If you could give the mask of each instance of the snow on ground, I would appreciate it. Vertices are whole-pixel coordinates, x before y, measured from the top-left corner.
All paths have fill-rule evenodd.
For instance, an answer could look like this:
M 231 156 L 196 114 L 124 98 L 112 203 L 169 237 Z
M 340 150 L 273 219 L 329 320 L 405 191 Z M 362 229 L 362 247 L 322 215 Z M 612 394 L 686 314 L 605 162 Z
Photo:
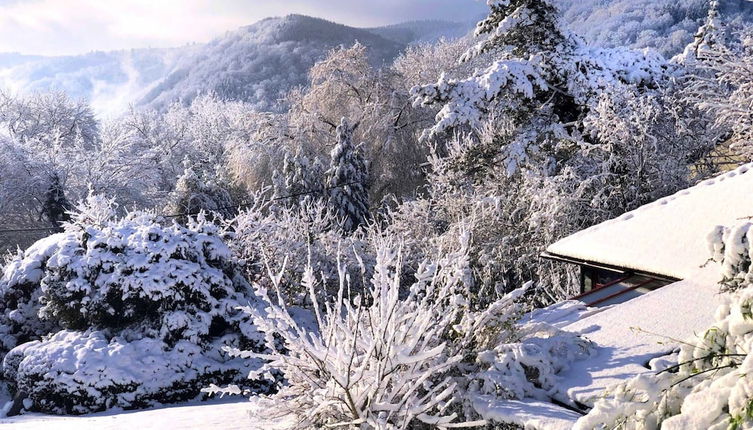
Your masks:
M 597 354 L 585 360 L 572 362 L 568 371 L 560 375 L 563 379 L 560 386 L 563 402 L 573 399 L 587 405 L 592 405 L 594 397 L 599 396 L 603 390 L 637 375 L 651 371 L 648 364 L 652 359 L 663 356 L 677 348 L 681 342 L 703 331 L 713 324 L 715 308 L 722 302 L 717 284 L 719 269 L 718 264 L 711 264 L 688 279 L 671 284 L 563 327 L 564 330 L 581 333 L 597 345 Z
M 498 422 L 515 423 L 526 429 L 567 430 L 572 428 L 576 421 L 581 415 L 577 413 L 550 403 L 531 400 L 524 401 L 508 400 L 502 402 L 494 398 L 480 399 L 474 402 L 474 407 L 486 417 L 491 418 Z
M 545 323 L 561 329 L 580 320 L 598 313 L 608 308 L 588 308 L 585 303 L 575 300 L 568 300 L 543 308 L 537 309 L 527 314 L 521 319 L 521 323 L 532 321 Z
M 24 430 L 54 429 L 59 430 L 81 430 L 86 429 L 109 430 L 123 429 L 144 430 L 186 429 L 261 430 L 284 429 L 290 427 L 283 422 L 260 422 L 256 419 L 252 419 L 251 413 L 258 405 L 243 398 L 232 398 L 205 402 L 197 402 L 136 411 L 111 411 L 80 416 L 58 416 L 32 413 L 10 418 L 0 418 L 0 425 L 3 429 Z
M 690 188 L 563 239 L 550 246 L 547 251 L 553 254 L 683 279 L 687 278 L 709 259 L 709 252 L 704 241 L 699 240 L 712 232 L 717 225 L 734 225 L 739 218 L 753 215 L 753 201 L 749 198 L 753 188 L 753 164 L 747 164 L 735 170 L 706 181 Z

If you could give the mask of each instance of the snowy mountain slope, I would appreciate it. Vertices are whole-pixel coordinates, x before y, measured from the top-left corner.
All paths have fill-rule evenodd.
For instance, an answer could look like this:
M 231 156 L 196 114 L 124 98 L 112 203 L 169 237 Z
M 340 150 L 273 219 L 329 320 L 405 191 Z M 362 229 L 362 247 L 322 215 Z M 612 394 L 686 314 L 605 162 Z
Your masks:
M 0 53 L 0 67 L 4 68 L 9 67 L 44 59 L 46 57 L 40 56 L 25 55 L 18 53 Z
M 706 17 L 709 0 L 556 0 L 565 20 L 575 32 L 586 38 L 591 43 L 609 47 L 626 45 L 632 47 L 653 47 L 666 56 L 670 57 L 681 52 L 692 39 L 698 28 Z M 721 2 L 723 14 L 726 20 L 738 20 L 749 21 L 753 20 L 753 3 L 745 0 L 730 0 Z
M 0 88 L 23 92 L 38 90 L 61 89 L 73 96 L 89 99 L 98 113 L 119 114 L 131 103 L 159 108 L 175 100 L 189 101 L 200 93 L 212 91 L 230 99 L 247 100 L 261 110 L 278 110 L 283 108 L 278 101 L 285 92 L 306 82 L 306 76 L 312 64 L 331 49 L 341 45 L 348 46 L 358 41 L 370 47 L 374 63 L 390 62 L 406 45 L 464 36 L 473 29 L 475 22 L 415 21 L 374 28 L 360 29 L 300 15 L 293 15 L 281 18 L 270 18 L 229 33 L 211 42 L 170 49 L 144 49 L 125 51 L 97 52 L 76 56 L 54 57 L 28 56 L 16 53 L 0 54 Z M 557 0 L 564 19 L 574 31 L 594 44 L 612 46 L 652 47 L 669 56 L 679 53 L 689 41 L 706 15 L 708 0 L 689 0 L 682 2 L 670 0 Z M 753 21 L 753 2 L 730 0 L 721 4 L 729 20 Z
M 279 97 L 293 87 L 304 84 L 310 67 L 331 49 L 341 45 L 349 46 L 358 41 L 371 48 L 373 61 L 379 64 L 392 60 L 407 44 L 435 40 L 441 37 L 456 37 L 467 33 L 474 24 L 437 21 L 419 21 L 369 29 L 360 29 L 300 15 L 293 15 L 283 18 L 270 18 L 227 34 L 207 44 L 197 44 L 169 49 L 143 49 L 124 51 L 96 52 L 75 56 L 49 57 L 7 53 L 0 54 L 0 88 L 17 92 L 63 90 L 73 97 L 89 99 L 99 114 L 120 114 L 131 104 L 142 104 L 151 107 L 161 107 L 177 99 L 190 100 L 199 92 L 214 91 L 228 98 L 247 100 L 262 110 L 276 109 Z
M 281 18 L 270 18 L 232 32 L 207 44 L 192 56 L 181 61 L 170 75 L 141 100 L 140 104 L 160 109 L 173 100 L 189 101 L 199 94 L 213 92 L 226 99 L 247 101 L 262 111 L 277 111 L 284 108 L 278 101 L 292 88 L 306 83 L 308 71 L 315 62 L 325 57 L 330 50 L 339 46 L 349 46 L 357 41 L 368 47 L 372 61 L 376 64 L 388 63 L 401 52 L 405 45 L 387 39 L 367 31 L 301 15 L 291 15 Z

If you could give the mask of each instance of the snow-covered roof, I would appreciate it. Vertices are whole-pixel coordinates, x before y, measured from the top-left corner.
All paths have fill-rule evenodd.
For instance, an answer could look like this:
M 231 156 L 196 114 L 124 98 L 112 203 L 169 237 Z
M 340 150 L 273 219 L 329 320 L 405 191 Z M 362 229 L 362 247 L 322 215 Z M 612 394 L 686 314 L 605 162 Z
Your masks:
M 719 277 L 719 267 L 716 262 L 701 270 L 697 270 L 687 279 L 666 286 L 624 303 L 606 309 L 564 326 L 564 330 L 579 333 L 596 344 L 597 353 L 588 359 L 571 363 L 570 369 L 560 374 L 562 378 L 559 388 L 563 401 L 573 400 L 588 405 L 607 388 L 637 375 L 651 371 L 647 365 L 652 359 L 660 357 L 679 347 L 679 342 L 703 333 L 714 321 L 714 312 L 722 300 L 717 284 Z
M 559 256 L 680 279 L 686 278 L 709 259 L 710 253 L 704 239 L 718 225 L 729 226 L 736 223 L 738 219 L 753 215 L 753 164 L 747 164 L 737 169 L 632 211 L 614 219 L 592 227 L 560 240 L 547 248 L 547 252 Z

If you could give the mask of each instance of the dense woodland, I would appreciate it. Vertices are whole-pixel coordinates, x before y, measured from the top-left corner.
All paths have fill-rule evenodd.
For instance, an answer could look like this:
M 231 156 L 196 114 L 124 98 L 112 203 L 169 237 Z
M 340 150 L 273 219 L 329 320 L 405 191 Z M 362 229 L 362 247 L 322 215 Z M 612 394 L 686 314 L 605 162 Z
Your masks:
M 267 91 L 251 82 L 168 101 L 133 107 L 121 116 L 102 119 L 88 103 L 61 92 L 1 93 L 0 98 L 0 225 L 10 230 L 0 240 L 7 245 L 45 237 L 27 249 L 9 248 L 0 266 L 0 352 L 3 381 L 21 410 L 71 414 L 183 401 L 216 391 L 242 394 L 268 401 L 265 418 L 294 415 L 297 429 L 337 425 L 367 428 L 452 427 L 457 424 L 500 426 L 475 405 L 478 398 L 546 397 L 547 383 L 564 363 L 588 352 L 588 342 L 573 334 L 552 330 L 533 350 L 519 346 L 536 330 L 515 323 L 524 312 L 571 297 L 578 289 L 577 272 L 538 258 L 546 246 L 563 237 L 622 214 L 751 160 L 753 146 L 751 26 L 744 15 L 725 20 L 727 6 L 701 0 L 673 28 L 660 50 L 632 48 L 649 35 L 646 29 L 617 43 L 589 34 L 589 42 L 566 23 L 578 16 L 577 6 L 542 0 L 488 0 L 489 14 L 476 25 L 473 36 L 400 46 L 360 42 L 332 49 L 309 70 L 305 82 L 277 97 L 275 106 L 242 100 L 245 93 Z M 635 403 L 630 395 L 606 400 L 584 418 L 583 429 L 629 422 L 641 408 L 655 417 L 625 428 L 649 428 L 680 412 L 683 397 L 695 389 L 694 380 L 673 386 L 674 379 L 699 370 L 682 368 L 659 378 L 667 389 L 646 394 L 652 402 Z M 719 233 L 715 249 L 749 313 L 750 251 L 723 244 L 732 235 Z M 719 414 L 745 428 L 753 423 L 750 392 L 741 387 L 736 403 Z M 716 342 L 708 366 L 735 368 L 733 380 L 746 370 Z M 281 54 L 279 63 L 257 65 L 279 71 L 301 69 Z M 681 32 L 692 33 L 690 44 L 678 48 Z M 689 347 L 680 359 L 700 354 Z

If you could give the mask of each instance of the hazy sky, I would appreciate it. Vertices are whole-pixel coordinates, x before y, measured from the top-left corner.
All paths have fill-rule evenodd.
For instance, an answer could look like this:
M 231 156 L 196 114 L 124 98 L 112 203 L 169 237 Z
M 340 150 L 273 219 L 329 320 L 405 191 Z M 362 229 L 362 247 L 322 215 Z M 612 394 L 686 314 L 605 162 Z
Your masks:
M 418 19 L 436 19 L 465 20 L 475 18 L 486 11 L 485 1 L 473 0 L 0 0 L 0 52 L 18 52 L 26 54 L 60 55 L 82 53 L 90 51 L 145 47 L 168 47 L 193 42 L 204 42 L 235 28 L 255 22 L 266 17 L 297 13 L 315 16 L 354 26 L 372 26 Z

